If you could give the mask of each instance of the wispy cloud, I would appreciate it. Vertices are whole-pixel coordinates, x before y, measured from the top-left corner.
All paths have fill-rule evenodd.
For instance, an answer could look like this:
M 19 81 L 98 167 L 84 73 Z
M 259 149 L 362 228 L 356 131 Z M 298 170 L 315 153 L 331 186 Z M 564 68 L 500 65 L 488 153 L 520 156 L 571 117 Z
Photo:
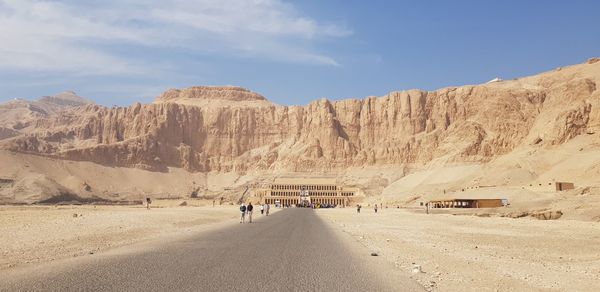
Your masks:
M 298 15 L 292 5 L 275 0 L 260 0 L 248 1 L 232 0 L 214 1 L 203 0 L 199 1 L 167 1 L 158 7 L 150 9 L 152 18 L 158 20 L 190 27 L 201 30 L 221 34 L 254 33 L 273 36 L 295 36 L 309 39 L 320 36 L 345 36 L 352 33 L 345 28 L 334 25 L 327 25 L 319 24 L 316 20 Z
M 339 65 L 334 58 L 314 51 L 315 43 L 323 39 L 344 37 L 353 33 L 347 27 L 322 22 L 300 13 L 293 5 L 277 0 L 199 0 L 193 1 L 171 0 L 127 0 L 123 1 L 109 0 L 93 3 L 85 1 L 67 1 L 0 0 L 0 70 L 75 72 L 89 74 L 139 74 L 150 69 L 149 61 L 138 55 L 112 50 L 113 46 L 123 45 L 137 47 L 141 50 L 173 48 L 191 52 L 202 52 L 227 56 L 242 56 L 280 61 L 332 65 Z

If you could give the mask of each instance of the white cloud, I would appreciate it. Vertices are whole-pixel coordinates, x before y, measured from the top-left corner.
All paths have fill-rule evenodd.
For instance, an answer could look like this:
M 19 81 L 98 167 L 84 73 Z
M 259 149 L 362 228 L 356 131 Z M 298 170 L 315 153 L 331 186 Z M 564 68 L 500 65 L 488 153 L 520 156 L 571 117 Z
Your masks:
M 220 1 L 203 0 L 199 1 L 166 1 L 166 5 L 150 9 L 151 17 L 165 22 L 179 24 L 214 33 L 255 33 L 263 35 L 282 36 L 295 36 L 309 39 L 318 36 L 344 36 L 350 34 L 349 30 L 333 25 L 323 25 L 318 23 L 313 19 L 297 15 L 293 6 L 283 3 L 278 0 L 249 0 L 245 1 L 235 0 L 224 0 Z
M 25 70 L 62 71 L 93 74 L 138 74 L 151 68 L 150 62 L 137 54 L 115 53 L 111 48 L 116 45 L 126 45 L 144 49 L 163 48 L 195 52 L 217 53 L 227 56 L 243 56 L 281 61 L 333 65 L 338 63 L 331 57 L 317 53 L 311 48 L 321 39 L 343 37 L 353 33 L 345 27 L 323 23 L 301 14 L 291 5 L 278 0 L 199 0 L 193 1 L 171 0 L 128 0 L 124 1 L 108 0 L 97 3 L 82 1 L 67 1 L 0 0 L 0 70 Z

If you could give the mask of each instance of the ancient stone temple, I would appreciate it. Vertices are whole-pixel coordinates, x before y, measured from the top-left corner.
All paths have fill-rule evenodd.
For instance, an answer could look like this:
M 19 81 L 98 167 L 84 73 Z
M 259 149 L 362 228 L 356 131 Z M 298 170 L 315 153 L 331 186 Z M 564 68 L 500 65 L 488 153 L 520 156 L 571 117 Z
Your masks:
M 340 206 L 348 206 L 352 198 L 360 192 L 358 188 L 347 187 L 337 184 L 335 178 L 299 178 L 291 177 L 289 178 L 278 178 L 272 183 L 262 188 L 257 190 L 255 194 L 260 197 L 261 202 L 269 204 L 296 205 L 324 204 L 328 204 Z

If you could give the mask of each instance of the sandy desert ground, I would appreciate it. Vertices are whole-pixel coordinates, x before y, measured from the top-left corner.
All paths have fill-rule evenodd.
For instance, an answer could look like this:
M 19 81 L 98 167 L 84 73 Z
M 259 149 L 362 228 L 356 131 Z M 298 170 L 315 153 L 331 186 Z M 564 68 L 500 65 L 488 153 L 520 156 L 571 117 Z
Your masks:
M 387 208 L 376 213 L 369 207 L 365 207 L 359 215 L 354 208 L 336 209 L 321 209 L 314 211 L 334 228 L 346 233 L 365 247 L 365 252 L 375 252 L 391 263 L 403 274 L 408 274 L 428 289 L 439 291 L 596 291 L 600 284 L 600 223 L 574 220 L 538 220 L 531 218 L 513 218 L 462 216 L 447 214 L 425 214 L 414 210 Z M 211 207 L 212 202 L 187 200 L 188 206 L 179 206 L 181 200 L 158 200 L 150 212 L 141 206 L 0 206 L 0 236 L 4 239 L 0 249 L 0 270 L 72 257 L 87 256 L 115 248 L 145 241 L 174 239 L 187 234 L 237 223 L 237 206 L 228 205 Z M 416 265 L 421 266 L 422 272 L 412 273 Z
M 472 216 L 456 216 L 448 214 L 429 215 L 416 213 L 405 209 L 383 209 L 376 215 L 372 209 L 363 208 L 361 214 L 357 214 L 355 209 L 321 209 L 316 212 L 334 227 L 346 232 L 370 250 L 377 253 L 414 278 L 427 288 L 439 291 L 597 291 L 600 286 L 600 223 L 569 220 L 559 220 L 545 221 L 527 218 L 516 219 L 506 218 L 483 218 Z M 413 273 L 414 265 L 420 265 L 423 272 Z
M 154 207 L 149 211 L 140 206 L 0 206 L 0 237 L 2 241 L 0 248 L 0 270 L 12 267 L 56 260 L 65 258 L 90 255 L 113 248 L 151 240 L 164 240 L 210 228 L 217 228 L 223 224 L 238 224 L 239 211 L 236 206 L 225 205 L 213 207 L 209 205 L 198 207 L 209 202 L 187 200 L 188 206 L 182 207 L 178 206 L 182 201 L 170 200 L 153 202 Z

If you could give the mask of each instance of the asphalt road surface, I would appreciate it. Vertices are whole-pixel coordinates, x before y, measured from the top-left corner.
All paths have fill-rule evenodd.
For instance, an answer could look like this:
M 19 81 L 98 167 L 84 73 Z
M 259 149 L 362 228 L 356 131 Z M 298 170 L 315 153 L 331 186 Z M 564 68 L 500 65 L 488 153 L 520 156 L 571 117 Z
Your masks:
M 230 226 L 171 241 L 155 244 L 151 248 L 131 247 L 128 252 L 102 253 L 75 259 L 32 267 L 19 271 L 3 271 L 0 275 L 0 291 L 417 291 L 423 288 L 411 280 L 390 272 L 393 268 L 380 257 L 370 257 L 370 251 L 331 228 L 310 209 L 287 209 L 267 217 L 255 213 L 254 223 Z

